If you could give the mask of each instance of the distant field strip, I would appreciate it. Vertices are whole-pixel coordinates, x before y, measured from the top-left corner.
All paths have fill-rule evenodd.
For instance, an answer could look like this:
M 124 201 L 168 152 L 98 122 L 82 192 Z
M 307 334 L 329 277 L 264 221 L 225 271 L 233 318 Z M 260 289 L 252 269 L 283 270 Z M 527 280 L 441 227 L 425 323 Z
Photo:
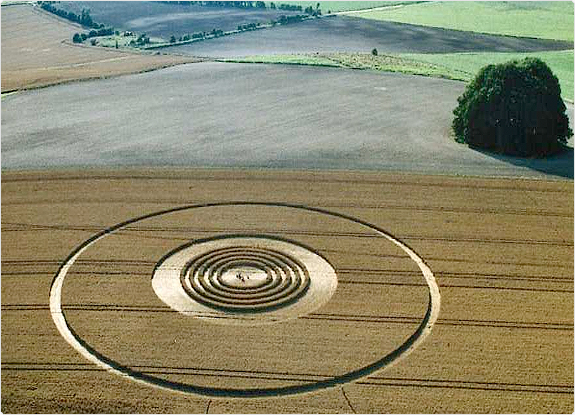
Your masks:
M 563 97 L 572 101 L 574 97 L 574 86 L 573 82 L 574 68 L 574 53 L 571 49 L 565 51 L 554 51 L 523 53 L 512 52 L 508 53 L 479 52 L 436 54 L 410 54 L 388 55 L 383 54 L 375 56 L 369 54 L 349 53 L 328 53 L 284 55 L 268 55 L 250 56 L 239 58 L 221 59 L 225 62 L 266 63 L 337 67 L 402 73 L 466 81 L 472 80 L 481 68 L 487 65 L 522 59 L 528 57 L 537 57 L 546 62 L 559 80 Z
M 467 81 L 473 79 L 480 69 L 486 65 L 502 63 L 512 60 L 520 60 L 527 57 L 532 57 L 539 58 L 548 64 L 550 68 L 559 80 L 561 88 L 562 96 L 572 101 L 574 98 L 574 54 L 573 50 L 567 50 L 565 51 L 555 51 L 524 53 L 464 53 L 442 54 L 402 54 L 401 57 L 410 60 L 425 62 L 432 65 L 437 65 L 438 70 L 442 72 L 448 77 L 455 79 L 461 79 Z M 453 73 L 457 74 L 454 78 Z
M 572 2 L 557 1 L 553 2 L 460 2 L 427 2 L 384 10 L 368 11 L 361 13 L 353 13 L 354 16 L 378 20 L 382 20 L 483 33 L 573 41 L 574 7 Z

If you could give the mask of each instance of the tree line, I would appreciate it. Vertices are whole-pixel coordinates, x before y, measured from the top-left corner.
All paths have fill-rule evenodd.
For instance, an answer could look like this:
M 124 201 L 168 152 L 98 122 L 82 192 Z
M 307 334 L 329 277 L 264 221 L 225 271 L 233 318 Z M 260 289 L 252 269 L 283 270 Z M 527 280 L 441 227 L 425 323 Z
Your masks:
M 95 29 L 101 29 L 105 27 L 105 25 L 94 22 L 92 18 L 88 9 L 82 9 L 81 14 L 77 14 L 71 11 L 69 12 L 65 10 L 55 7 L 52 2 L 43 1 L 39 3 L 41 8 L 60 17 L 64 18 L 73 22 L 81 24 L 83 26 Z
M 259 9 L 266 9 L 267 7 L 264 1 L 190 1 L 161 1 L 161 3 L 172 5 L 182 5 L 189 6 L 194 5 L 212 7 L 232 7 L 248 9 L 254 8 Z M 282 3 L 277 5 L 273 2 L 270 2 L 269 8 L 273 10 L 277 9 L 281 10 L 297 12 L 305 12 L 309 14 L 316 15 L 321 14 L 319 7 L 321 3 L 317 3 L 315 10 L 311 5 L 304 10 L 301 5 L 288 4 Z
M 72 39 L 74 43 L 81 43 L 87 39 L 100 36 L 109 36 L 119 32 L 115 32 L 113 27 L 107 27 L 103 24 L 100 24 L 94 21 L 90 15 L 90 10 L 86 9 L 82 9 L 81 13 L 77 14 L 71 11 L 69 12 L 54 6 L 53 2 L 42 1 L 44 2 L 39 2 L 41 8 L 53 14 L 79 24 L 85 27 L 92 28 L 88 33 L 75 33 Z
M 113 28 L 102 28 L 104 29 L 94 30 L 89 31 L 91 32 L 85 33 L 75 33 L 73 36 L 73 42 L 76 43 L 81 43 L 87 39 L 90 38 L 101 36 L 109 36 L 119 32 L 115 32 Z

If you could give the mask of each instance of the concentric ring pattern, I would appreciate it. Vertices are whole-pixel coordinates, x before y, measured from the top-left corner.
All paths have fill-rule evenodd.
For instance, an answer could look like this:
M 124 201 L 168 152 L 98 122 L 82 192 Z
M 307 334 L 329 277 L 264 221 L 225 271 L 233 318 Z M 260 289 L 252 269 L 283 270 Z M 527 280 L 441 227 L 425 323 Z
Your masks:
M 257 312 L 281 307 L 296 300 L 306 292 L 310 283 L 309 275 L 305 266 L 297 260 L 279 251 L 268 249 L 257 249 L 247 246 L 239 246 L 213 251 L 194 259 L 186 267 L 181 275 L 182 286 L 188 294 L 197 301 L 209 306 L 227 311 Z
M 367 376 L 401 361 L 425 341 L 439 315 L 440 293 L 431 270 L 412 249 L 380 228 L 358 218 L 316 207 L 266 202 L 220 202 L 177 207 L 150 213 L 115 225 L 89 238 L 72 252 L 59 269 L 50 290 L 50 311 L 56 327 L 69 344 L 88 360 L 108 371 L 134 381 L 168 390 L 218 397 L 259 397 L 289 395 L 342 385 Z M 381 317 L 362 312 L 368 302 L 377 307 Z
M 250 325 L 275 322 L 293 318 L 309 313 L 325 304 L 332 296 L 337 286 L 337 277 L 333 268 L 324 258 L 305 247 L 290 241 L 266 236 L 250 236 L 232 235 L 197 241 L 179 248 L 165 257 L 157 266 L 152 281 L 152 286 L 158 297 L 172 308 L 185 314 L 219 323 Z

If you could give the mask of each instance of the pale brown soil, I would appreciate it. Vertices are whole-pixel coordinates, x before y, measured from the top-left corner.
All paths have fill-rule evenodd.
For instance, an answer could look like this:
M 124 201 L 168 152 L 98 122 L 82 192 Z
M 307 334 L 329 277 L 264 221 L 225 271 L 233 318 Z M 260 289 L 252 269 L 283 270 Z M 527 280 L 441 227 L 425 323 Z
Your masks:
M 30 5 L 11 5 L 2 7 L 2 78 L 1 85 L 2 93 L 17 90 L 46 86 L 76 80 L 103 78 L 125 74 L 143 72 L 198 60 L 191 57 L 131 53 L 83 45 L 76 45 L 71 42 L 73 34 L 82 31 L 81 27 Z
M 446 412 L 573 412 L 573 182 L 566 181 L 472 178 L 383 173 L 243 170 L 140 169 L 2 173 L 2 412 L 137 412 L 141 413 L 258 412 L 384 412 L 417 413 Z M 305 318 L 257 328 L 216 325 L 180 315 L 158 300 L 151 287 L 152 270 L 161 256 L 192 239 L 232 233 L 268 234 L 285 237 L 315 249 L 335 267 L 339 282 L 335 295 L 325 306 Z M 268 202 L 267 206 L 225 206 L 190 209 L 135 222 L 90 247 L 72 268 L 64 284 L 62 304 L 68 323 L 87 344 L 122 366 L 168 381 L 219 388 L 266 388 L 306 383 L 354 370 L 391 352 L 415 330 L 427 308 L 427 288 L 417 267 L 402 251 L 353 222 L 276 205 L 283 202 L 326 209 L 370 222 L 408 244 L 429 264 L 438 281 L 442 298 L 439 320 L 424 343 L 395 366 L 343 386 L 286 397 L 246 399 L 214 398 L 163 391 L 106 373 L 80 356 L 59 334 L 49 315 L 49 290 L 56 271 L 74 248 L 96 233 L 124 220 L 178 206 L 231 201 Z

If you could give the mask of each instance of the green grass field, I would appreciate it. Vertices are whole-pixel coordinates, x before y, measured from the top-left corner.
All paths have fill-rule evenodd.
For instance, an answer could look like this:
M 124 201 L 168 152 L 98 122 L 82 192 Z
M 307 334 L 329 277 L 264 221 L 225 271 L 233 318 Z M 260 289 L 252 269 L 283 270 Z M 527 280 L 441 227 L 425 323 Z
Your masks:
M 374 56 L 370 54 L 354 53 L 323 53 L 318 54 L 274 55 L 252 56 L 233 59 L 222 59 L 221 61 L 228 62 L 255 63 L 290 64 L 346 68 L 387 72 L 396 72 L 408 74 L 427 76 L 461 80 L 468 80 L 468 74 L 455 69 L 450 68 L 437 65 L 437 64 L 414 59 L 407 56 L 380 55 Z
M 295 54 L 297 55 L 266 55 L 250 56 L 234 59 L 222 59 L 219 61 L 227 62 L 250 63 L 284 64 L 319 66 L 338 67 L 343 67 L 343 66 L 328 58 L 321 56 L 308 55 L 300 54 L 302 55 Z
M 445 69 L 446 73 L 457 72 L 458 75 L 462 75 L 464 80 L 471 80 L 478 72 L 483 67 L 489 64 L 494 64 L 501 63 L 512 60 L 518 60 L 527 57 L 537 57 L 545 61 L 559 80 L 561 87 L 563 97 L 572 101 L 574 98 L 574 52 L 572 51 L 557 51 L 526 53 L 467 53 L 445 54 L 406 54 L 400 55 L 404 58 L 433 64 Z
M 326 15 L 329 10 L 333 13 L 338 12 L 361 10 L 379 7 L 392 6 L 400 4 L 413 3 L 409 1 L 319 1 L 322 13 Z M 275 4 L 278 5 L 282 3 L 296 5 L 301 5 L 304 9 L 309 6 L 316 7 L 318 1 L 276 1 Z M 268 7 L 270 2 L 265 2 Z
M 429 2 L 405 5 L 401 7 L 387 10 L 369 11 L 354 14 L 354 16 L 379 20 L 383 20 L 476 32 L 496 34 L 573 41 L 574 37 L 573 27 L 574 23 L 574 3 L 565 1 L 499 2 L 451 1 L 449 2 Z
M 451 79 L 465 81 L 471 81 L 481 68 L 489 64 L 502 63 L 511 60 L 518 60 L 528 57 L 538 57 L 547 63 L 560 82 L 563 97 L 573 102 L 574 96 L 574 85 L 573 81 L 574 67 L 574 51 L 553 51 L 551 52 L 525 53 L 468 53 L 446 54 L 418 54 L 384 55 L 374 56 L 370 54 L 348 53 L 333 53 L 311 54 L 255 56 L 246 57 L 239 59 L 229 59 L 223 60 L 229 62 L 291 64 L 337 67 L 402 73 Z

